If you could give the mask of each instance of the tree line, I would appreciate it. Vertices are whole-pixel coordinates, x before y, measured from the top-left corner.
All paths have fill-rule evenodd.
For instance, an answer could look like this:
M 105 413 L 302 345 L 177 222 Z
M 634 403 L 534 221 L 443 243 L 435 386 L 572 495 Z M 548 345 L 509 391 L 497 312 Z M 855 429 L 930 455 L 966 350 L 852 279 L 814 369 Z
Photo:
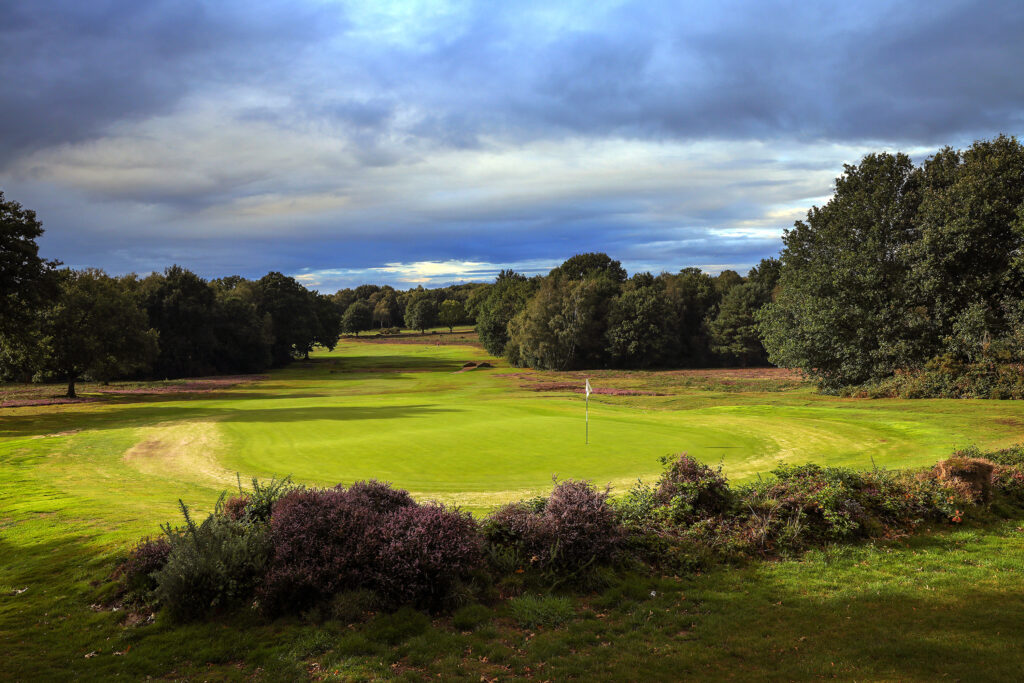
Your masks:
M 0 197 L 0 379 L 64 377 L 72 396 L 77 378 L 168 377 L 257 371 L 307 356 L 315 344 L 333 349 L 340 334 L 405 327 L 423 332 L 434 326 L 474 325 L 484 348 L 516 365 L 556 370 L 607 367 L 629 368 L 773 364 L 801 369 L 828 392 L 937 368 L 951 376 L 988 376 L 998 368 L 1019 368 L 1024 358 L 1024 149 L 1015 137 L 1000 136 L 960 151 L 947 147 L 916 165 L 906 154 L 869 153 L 856 165 L 846 165 L 830 199 L 784 233 L 780 257 L 763 260 L 744 277 L 729 269 L 713 277 L 693 267 L 671 273 L 627 275 L 620 262 L 600 252 L 575 255 L 543 277 L 502 271 L 493 283 L 405 290 L 368 284 L 327 295 L 307 290 L 295 279 L 273 271 L 257 281 L 233 276 L 208 281 L 177 265 L 148 276 L 113 277 L 94 269 L 73 271 L 39 257 L 36 242 L 43 228 L 33 212 Z
M 599 367 L 645 368 L 649 367 L 765 364 L 766 353 L 755 332 L 754 315 L 770 298 L 778 277 L 778 261 L 765 259 L 744 277 L 729 269 L 713 277 L 695 268 L 686 268 L 676 273 L 638 273 L 629 278 L 619 262 L 602 253 L 587 253 L 570 258 L 546 276 L 529 278 L 510 271 L 502 271 L 477 308 L 477 332 L 488 352 L 505 357 L 515 365 L 558 370 Z

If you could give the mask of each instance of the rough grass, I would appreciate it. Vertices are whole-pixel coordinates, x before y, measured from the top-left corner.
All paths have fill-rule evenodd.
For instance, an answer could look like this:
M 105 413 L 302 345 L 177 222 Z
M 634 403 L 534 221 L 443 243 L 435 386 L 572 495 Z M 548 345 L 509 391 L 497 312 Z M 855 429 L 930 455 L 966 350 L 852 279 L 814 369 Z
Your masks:
M 837 675 L 848 678 L 929 680 L 940 676 L 1019 680 L 1024 536 L 1017 526 L 945 532 L 894 544 L 812 554 L 800 562 L 783 562 L 675 580 L 624 579 L 615 600 L 573 597 L 574 617 L 556 629 L 522 630 L 500 606 L 467 634 L 442 617 L 393 645 L 374 640 L 369 626 L 308 625 L 296 620 L 267 625 L 246 614 L 178 629 L 144 615 L 128 616 L 100 607 L 110 599 L 106 578 L 117 557 L 162 522 L 177 519 L 177 497 L 199 510 L 210 507 L 232 472 L 263 477 L 293 473 L 299 481 L 321 484 L 375 477 L 428 496 L 485 510 L 499 502 L 549 490 L 551 473 L 625 487 L 637 476 L 656 477 L 659 456 L 684 450 L 712 464 L 723 463 L 732 480 L 754 477 L 783 461 L 866 467 L 931 465 L 956 446 L 998 447 L 1023 440 L 1024 405 L 1016 402 L 859 400 L 824 397 L 789 378 L 747 378 L 739 389 L 712 374 L 614 373 L 592 376 L 595 386 L 664 394 L 591 396 L 590 446 L 582 444 L 582 398 L 575 393 L 533 392 L 518 386 L 533 373 L 505 368 L 474 347 L 359 342 L 257 380 L 205 392 L 89 394 L 99 402 L 0 409 L 0 642 L 4 643 L 0 679 L 200 678 L 293 680 L 300 677 L 385 678 L 604 678 L 799 678 Z M 485 372 L 456 373 L 464 362 L 485 360 L 498 366 Z

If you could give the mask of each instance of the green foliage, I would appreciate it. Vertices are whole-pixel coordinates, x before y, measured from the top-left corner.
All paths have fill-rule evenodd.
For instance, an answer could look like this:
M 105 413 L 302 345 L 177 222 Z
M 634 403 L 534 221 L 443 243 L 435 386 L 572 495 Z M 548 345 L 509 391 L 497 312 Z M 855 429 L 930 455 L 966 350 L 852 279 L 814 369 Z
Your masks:
M 284 365 L 294 358 L 307 356 L 313 346 L 323 335 L 316 316 L 317 305 L 315 296 L 294 279 L 277 272 L 270 272 L 257 282 L 257 287 L 260 312 L 269 316 L 274 336 L 271 351 L 272 363 L 277 366 Z
M 405 327 L 412 329 L 417 329 L 422 333 L 428 328 L 433 326 L 437 319 L 437 309 L 435 300 L 421 291 L 411 297 L 405 311 Z
M 454 325 L 461 323 L 466 317 L 466 312 L 462 302 L 454 300 L 448 299 L 441 303 L 438 313 L 438 321 L 449 328 L 450 333 L 453 329 Z
M 990 141 L 979 141 L 963 152 L 946 148 L 916 168 L 906 155 L 870 154 L 836 180 L 836 193 L 824 207 L 815 207 L 784 236 L 779 294 L 759 315 L 760 331 L 773 363 L 800 368 L 829 392 L 866 383 L 868 392 L 900 371 L 913 376 L 886 390 L 899 394 L 954 395 L 958 391 L 986 396 L 985 385 L 998 385 L 988 396 L 1016 395 L 994 371 L 979 373 L 979 365 L 1020 364 L 1024 359 L 1024 306 L 1024 263 L 1020 256 L 1024 242 L 1024 147 L 1014 137 L 1000 136 Z M 921 374 L 929 363 L 940 362 L 952 371 L 959 362 L 964 374 L 989 375 L 965 379 L 963 388 L 946 387 L 960 381 L 933 369 Z
M 492 611 L 484 605 L 478 604 L 472 604 L 461 608 L 452 614 L 452 624 L 455 629 L 462 631 L 470 631 L 475 630 L 489 623 L 492 618 Z
M 36 326 L 36 313 L 54 294 L 53 269 L 60 263 L 41 259 L 38 255 L 37 239 L 43 234 L 42 224 L 34 212 L 13 201 L 5 201 L 4 194 L 0 190 L 0 377 L 25 373 L 32 364 Z
M 501 270 L 494 284 L 487 290 L 486 298 L 478 304 L 476 330 L 480 340 L 487 352 L 495 356 L 503 356 L 509 338 L 508 333 L 509 323 L 524 307 L 537 288 L 537 282 L 510 270 Z
M 342 319 L 342 327 L 343 331 L 357 335 L 359 332 L 367 330 L 372 327 L 374 313 L 366 302 L 361 300 L 357 300 L 350 305 L 346 310 Z
M 75 383 L 83 375 L 89 373 L 101 380 L 147 368 L 157 352 L 157 333 L 148 327 L 145 313 L 138 305 L 124 283 L 98 270 L 81 271 L 63 270 L 58 272 L 58 296 L 41 315 L 46 369 L 68 381 L 68 397 L 75 397 Z
M 557 627 L 571 620 L 575 614 L 573 602 L 567 597 L 548 595 L 523 595 L 509 599 L 507 604 L 510 614 L 519 626 L 523 628 L 535 628 L 539 626 L 552 627 Z
M 235 521 L 222 514 L 209 515 L 201 524 L 194 523 L 185 504 L 180 503 L 186 526 L 177 529 L 167 525 L 164 530 L 171 546 L 167 562 L 155 575 L 157 585 L 155 596 L 172 619 L 184 621 L 200 618 L 215 610 L 238 606 L 250 598 L 265 573 L 271 554 L 268 532 L 265 524 L 245 520 Z
M 215 290 L 202 278 L 176 264 L 166 269 L 163 274 L 154 273 L 140 282 L 139 298 L 148 317 L 149 323 L 159 335 L 159 353 L 153 364 L 153 371 L 157 377 L 168 378 L 209 375 L 214 371 L 215 331 Z

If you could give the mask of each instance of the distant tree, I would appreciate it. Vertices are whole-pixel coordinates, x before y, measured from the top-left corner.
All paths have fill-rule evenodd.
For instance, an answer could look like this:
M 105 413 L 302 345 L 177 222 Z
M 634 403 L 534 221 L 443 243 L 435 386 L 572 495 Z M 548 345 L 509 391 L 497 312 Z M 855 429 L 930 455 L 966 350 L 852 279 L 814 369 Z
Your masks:
M 487 298 L 493 285 L 491 284 L 478 284 L 468 293 L 465 305 L 466 313 L 471 322 L 475 324 L 478 320 L 480 310 Z
M 148 327 L 145 313 L 133 297 L 119 281 L 98 270 L 73 271 L 65 270 L 58 272 L 58 293 L 53 304 L 42 312 L 42 327 L 45 334 L 45 369 L 65 379 L 68 384 L 67 397 L 76 398 L 76 383 L 83 375 L 93 374 L 100 379 L 107 379 L 115 373 L 130 373 L 146 368 L 156 356 L 158 333 Z
M 208 374 L 214 369 L 213 356 L 216 344 L 214 333 L 214 310 L 215 290 L 208 282 L 187 269 L 175 265 L 166 269 L 162 275 L 155 273 L 141 281 L 139 289 L 142 304 L 148 316 L 149 324 L 159 333 L 160 349 L 153 368 L 158 377 L 181 377 Z
M 271 365 L 271 348 L 274 341 L 272 320 L 269 315 L 260 312 L 258 306 L 259 297 L 255 283 L 241 278 L 226 278 L 214 281 L 215 297 L 213 324 L 215 343 L 214 364 L 218 372 L 231 373 L 260 372 Z
M 314 340 L 316 344 L 329 350 L 333 350 L 336 346 L 342 330 L 342 316 L 331 297 L 317 293 L 311 293 L 316 314 L 317 330 Z
M 391 327 L 398 317 L 398 304 L 396 295 L 389 293 L 378 300 L 373 310 L 373 320 L 377 323 L 379 327 Z
M 715 287 L 720 296 L 724 296 L 732 288 L 743 284 L 744 278 L 735 271 L 730 269 L 722 270 L 720 274 L 713 279 Z
M 918 216 L 920 237 L 911 249 L 913 264 L 909 280 L 927 307 L 927 337 L 931 355 L 947 353 L 964 362 L 980 362 L 1002 346 L 998 340 L 1013 333 L 1015 314 L 1024 295 L 1024 147 L 1015 137 L 1001 136 L 991 140 L 978 141 L 962 152 L 946 148 L 925 162 L 922 172 L 925 189 Z
M 407 328 L 419 330 L 422 334 L 428 328 L 435 324 L 437 317 L 437 309 L 434 300 L 428 296 L 421 296 L 411 300 L 406 309 L 405 318 L 405 324 Z
M 361 300 L 357 300 L 351 304 L 345 312 L 342 321 L 342 327 L 345 332 L 355 334 L 357 337 L 359 332 L 370 329 L 373 323 L 373 314 L 367 302 Z
M 664 283 L 645 273 L 634 276 L 629 285 L 612 303 L 609 313 L 606 335 L 608 355 L 611 363 L 619 366 L 640 368 L 661 365 L 671 362 L 675 339 L 672 338 L 674 317 L 664 292 Z
M 779 262 L 775 259 L 763 259 L 760 264 L 751 270 L 746 281 L 727 290 L 720 303 L 716 314 L 708 323 L 712 350 L 730 364 L 747 365 L 762 365 L 767 363 L 767 354 L 761 342 L 756 317 L 758 311 L 771 300 L 779 275 Z
M 464 320 L 466 313 L 462 303 L 451 299 L 444 300 L 439 308 L 438 317 L 439 321 L 444 325 L 449 327 L 450 334 L 453 330 L 453 327 Z
M 604 360 L 604 337 L 607 326 L 607 309 L 618 288 L 618 284 L 602 274 L 588 279 L 575 280 L 553 277 L 546 278 L 540 288 L 523 309 L 509 324 L 509 338 L 504 355 L 513 364 L 539 368 L 560 370 L 601 365 Z
M 666 298 L 671 314 L 673 344 L 670 353 L 673 359 L 672 363 L 681 366 L 697 367 L 707 365 L 712 357 L 708 333 L 705 321 L 716 310 L 720 297 L 714 285 L 714 279 L 693 266 L 682 270 L 677 274 L 662 273 L 657 279 L 663 282 Z
M 271 350 L 273 364 L 277 366 L 284 365 L 296 357 L 307 357 L 321 333 L 318 323 L 314 295 L 293 278 L 284 275 L 278 272 L 271 272 L 257 282 L 259 297 L 260 312 L 269 315 L 272 322 L 274 339 Z
M 352 303 L 358 299 L 353 289 L 346 288 L 338 291 L 330 297 L 334 302 L 339 313 L 343 314 Z
M 568 259 L 555 269 L 551 271 L 550 275 L 556 277 L 563 277 L 573 280 L 581 280 L 603 274 L 615 282 L 621 283 L 626 280 L 627 274 L 619 261 L 611 259 L 607 254 L 597 252 L 576 255 Z
M 494 284 L 489 288 L 487 298 L 477 307 L 476 330 L 481 342 L 488 353 L 497 356 L 503 355 L 509 336 L 508 328 L 510 322 L 526 305 L 531 296 L 535 293 L 539 285 L 537 280 L 528 279 L 523 275 L 510 270 L 501 270 Z

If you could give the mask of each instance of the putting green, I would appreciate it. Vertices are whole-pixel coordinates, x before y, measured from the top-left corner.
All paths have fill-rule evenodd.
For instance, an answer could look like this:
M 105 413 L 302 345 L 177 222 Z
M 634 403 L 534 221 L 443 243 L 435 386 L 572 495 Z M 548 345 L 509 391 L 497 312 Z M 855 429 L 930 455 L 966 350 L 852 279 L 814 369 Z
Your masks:
M 659 470 L 658 456 L 685 451 L 709 463 L 721 463 L 732 480 L 742 480 L 767 471 L 783 461 L 844 465 L 902 467 L 932 463 L 958 444 L 998 445 L 1022 440 L 1024 405 L 1012 402 L 847 400 L 818 396 L 807 387 L 791 391 L 727 393 L 678 389 L 667 396 L 593 396 L 590 403 L 589 443 L 584 443 L 584 398 L 570 392 L 538 392 L 521 389 L 522 371 L 507 368 L 474 347 L 344 342 L 333 352 L 316 353 L 311 361 L 272 373 L 268 379 L 209 394 L 121 397 L 113 402 L 5 410 L 0 422 L 0 464 L 5 474 L 5 507 L 14 504 L 12 482 L 21 480 L 35 496 L 20 497 L 16 505 L 42 512 L 68 506 L 83 515 L 152 524 L 171 515 L 177 497 L 202 506 L 234 483 L 236 471 L 244 478 L 291 475 L 300 482 L 323 485 L 373 477 L 388 480 L 420 497 L 458 503 L 476 510 L 548 490 L 553 476 L 585 478 L 623 490 L 639 477 L 654 478 Z M 460 372 L 463 361 L 487 359 L 499 367 Z

